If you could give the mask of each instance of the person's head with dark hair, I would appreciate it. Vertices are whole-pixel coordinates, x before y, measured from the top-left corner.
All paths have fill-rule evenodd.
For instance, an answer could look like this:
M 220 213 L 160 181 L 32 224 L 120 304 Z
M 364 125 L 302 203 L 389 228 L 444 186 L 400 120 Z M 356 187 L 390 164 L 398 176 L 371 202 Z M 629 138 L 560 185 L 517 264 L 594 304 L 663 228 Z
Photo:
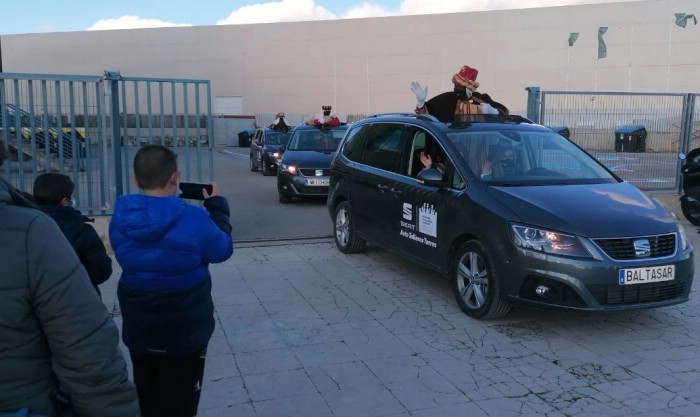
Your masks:
M 145 191 L 154 191 L 160 195 L 174 195 L 177 190 L 177 184 L 179 177 L 176 158 L 178 156 L 172 151 L 166 147 L 161 145 L 145 145 L 138 150 L 134 158 L 133 166 L 135 182 L 139 188 Z
M 4 141 L 0 140 L 0 166 L 2 166 L 5 160 L 10 156 L 4 144 Z
M 70 177 L 64 174 L 56 173 L 43 173 L 36 177 L 33 187 L 33 196 L 36 204 L 43 205 L 66 206 L 72 206 L 73 202 L 72 197 L 74 190 L 74 184 Z

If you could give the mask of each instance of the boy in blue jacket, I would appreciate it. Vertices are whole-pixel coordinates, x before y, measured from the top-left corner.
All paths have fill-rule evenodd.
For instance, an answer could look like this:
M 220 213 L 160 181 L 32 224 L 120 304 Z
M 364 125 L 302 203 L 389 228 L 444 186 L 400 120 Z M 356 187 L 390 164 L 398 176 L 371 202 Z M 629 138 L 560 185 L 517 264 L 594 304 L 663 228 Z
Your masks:
M 203 188 L 204 209 L 187 203 L 177 196 L 179 176 L 175 153 L 162 145 L 146 145 L 139 149 L 133 160 L 134 180 L 142 193 L 118 197 L 109 229 L 111 245 L 122 271 L 118 286 L 118 297 L 123 319 L 122 338 L 130 353 L 142 417 L 190 417 L 197 414 L 207 346 L 214 329 L 213 302 L 211 296 L 211 277 L 207 265 L 226 261 L 233 253 L 228 203 L 213 182 L 211 195 Z

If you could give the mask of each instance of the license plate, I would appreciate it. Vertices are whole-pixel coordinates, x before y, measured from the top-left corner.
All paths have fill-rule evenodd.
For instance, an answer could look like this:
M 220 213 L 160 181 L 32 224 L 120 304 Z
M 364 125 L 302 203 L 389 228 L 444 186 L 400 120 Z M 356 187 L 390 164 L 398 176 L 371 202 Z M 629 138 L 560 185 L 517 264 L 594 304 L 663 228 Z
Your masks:
M 305 185 L 308 186 L 329 186 L 329 179 L 306 179 L 305 181 Z
M 667 265 L 661 266 L 638 268 L 621 269 L 619 272 L 619 285 L 631 285 L 674 280 L 675 274 L 675 265 Z

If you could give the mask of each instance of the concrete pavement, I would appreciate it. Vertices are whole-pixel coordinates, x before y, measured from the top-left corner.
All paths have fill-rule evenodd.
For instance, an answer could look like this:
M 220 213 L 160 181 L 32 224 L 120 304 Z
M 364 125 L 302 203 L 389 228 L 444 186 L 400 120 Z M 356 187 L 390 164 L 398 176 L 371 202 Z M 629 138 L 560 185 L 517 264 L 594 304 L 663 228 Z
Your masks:
M 199 415 L 207 417 L 312 417 L 559 416 L 700 416 L 700 309 L 696 290 L 688 303 L 659 309 L 609 313 L 577 313 L 516 309 L 502 319 L 484 322 L 471 319 L 460 311 L 447 281 L 435 273 L 370 244 L 365 254 L 343 255 L 329 239 L 254 246 L 238 245 L 231 260 L 211 267 L 217 326 L 209 348 Z M 102 287 L 103 299 L 121 325 L 115 295 L 119 269 L 115 261 L 115 275 Z M 700 239 L 697 229 L 688 225 L 687 231 L 696 248 L 696 265 Z M 656 196 L 677 211 L 675 193 Z

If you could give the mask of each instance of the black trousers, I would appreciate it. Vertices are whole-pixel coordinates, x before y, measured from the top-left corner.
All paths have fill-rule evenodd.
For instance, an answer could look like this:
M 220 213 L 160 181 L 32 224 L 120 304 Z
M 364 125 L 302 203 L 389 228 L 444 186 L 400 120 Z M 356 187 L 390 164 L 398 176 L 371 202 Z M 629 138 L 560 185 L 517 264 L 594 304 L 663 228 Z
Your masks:
M 130 355 L 133 366 L 133 376 L 137 391 L 142 417 L 189 417 L 196 416 L 199 402 L 205 363 L 206 347 L 201 351 L 185 356 L 178 357 L 131 351 Z

